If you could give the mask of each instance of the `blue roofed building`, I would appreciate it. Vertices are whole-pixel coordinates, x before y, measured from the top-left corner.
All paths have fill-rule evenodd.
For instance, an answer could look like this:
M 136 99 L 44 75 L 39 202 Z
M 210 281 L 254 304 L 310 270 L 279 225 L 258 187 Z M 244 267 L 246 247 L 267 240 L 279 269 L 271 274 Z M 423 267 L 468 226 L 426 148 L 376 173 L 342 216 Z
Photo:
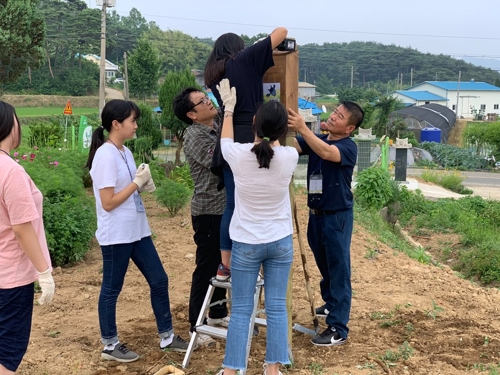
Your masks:
M 446 99 L 446 102 L 442 102 L 438 103 L 446 106 L 457 114 L 458 117 L 483 119 L 486 117 L 495 117 L 500 115 L 500 87 L 495 86 L 484 82 L 476 82 L 472 80 L 463 82 L 453 81 L 425 81 L 409 88 L 404 92 L 427 92 Z
M 440 104 L 446 106 L 449 99 L 432 93 L 428 91 L 416 91 L 402 90 L 398 90 L 390 94 L 394 97 L 400 100 L 407 106 L 419 106 L 432 103 Z

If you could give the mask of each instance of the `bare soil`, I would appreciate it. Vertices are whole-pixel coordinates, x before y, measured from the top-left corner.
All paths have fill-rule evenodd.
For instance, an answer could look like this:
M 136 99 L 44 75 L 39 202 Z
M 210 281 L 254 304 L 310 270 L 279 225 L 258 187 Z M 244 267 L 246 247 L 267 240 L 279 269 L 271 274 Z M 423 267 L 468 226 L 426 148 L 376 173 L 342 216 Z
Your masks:
M 282 370 L 284 374 L 444 374 L 479 374 L 488 364 L 500 363 L 500 323 L 499 318 L 500 294 L 497 289 L 483 287 L 460 278 L 446 265 L 424 265 L 379 242 L 375 236 L 356 225 L 352 245 L 352 273 L 353 299 L 348 343 L 339 347 L 315 347 L 310 342 L 310 336 L 294 331 L 292 337 L 294 366 Z M 30 347 L 19 370 L 22 375 L 56 375 L 153 374 L 163 366 L 174 365 L 181 369 L 183 353 L 165 353 L 160 350 L 146 282 L 135 266 L 131 264 L 119 299 L 117 315 L 120 337 L 133 350 L 144 356 L 138 362 L 123 364 L 99 360 L 101 347 L 97 315 L 97 303 L 101 280 L 101 261 L 99 247 L 95 243 L 83 262 L 72 267 L 56 270 L 56 297 L 51 305 L 35 307 Z M 151 197 L 145 200 L 158 251 L 169 276 L 171 305 L 176 333 L 188 339 L 188 301 L 195 248 L 188 207 L 175 217 L 169 217 L 166 209 L 158 207 Z M 293 322 L 313 328 L 305 286 L 297 238 L 295 233 L 295 261 L 293 267 Z M 218 340 L 216 349 L 202 348 L 194 352 L 186 374 L 215 374 L 223 360 L 225 341 Z M 253 339 L 248 371 L 248 375 L 261 374 L 265 348 L 265 328 L 261 328 L 258 336 Z M 429 252 L 437 251 L 443 242 L 453 243 L 454 237 L 425 234 L 415 240 L 421 242 Z M 318 284 L 320 278 L 311 253 L 306 244 L 307 258 L 316 305 L 321 303 Z M 306 233 L 307 215 L 305 194 L 297 193 L 301 233 Z M 325 327 L 324 320 L 320 319 L 321 330 Z

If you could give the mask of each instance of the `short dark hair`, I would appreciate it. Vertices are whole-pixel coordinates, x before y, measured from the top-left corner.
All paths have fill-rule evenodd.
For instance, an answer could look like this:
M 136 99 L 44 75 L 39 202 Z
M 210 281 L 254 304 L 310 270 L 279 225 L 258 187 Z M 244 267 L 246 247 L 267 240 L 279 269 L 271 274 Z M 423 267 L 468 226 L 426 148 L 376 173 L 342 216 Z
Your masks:
M 19 147 L 21 142 L 21 126 L 14 107 L 10 104 L 2 101 L 0 101 L 0 142 L 7 138 L 12 132 L 14 128 L 15 124 L 14 118 L 19 125 L 18 138 L 16 143 L 13 148 Z
M 193 124 L 193 120 L 186 115 L 192 109 L 193 103 L 190 97 L 191 93 L 196 92 L 202 92 L 197 88 L 193 87 L 189 87 L 182 90 L 174 99 L 172 103 L 172 106 L 174 113 L 178 119 L 185 123 L 189 125 Z
M 344 101 L 339 104 L 340 105 L 338 106 L 343 105 L 350 114 L 349 119 L 349 124 L 347 125 L 354 125 L 357 130 L 359 127 L 362 123 L 364 119 L 364 112 L 362 108 L 356 103 L 351 101 Z

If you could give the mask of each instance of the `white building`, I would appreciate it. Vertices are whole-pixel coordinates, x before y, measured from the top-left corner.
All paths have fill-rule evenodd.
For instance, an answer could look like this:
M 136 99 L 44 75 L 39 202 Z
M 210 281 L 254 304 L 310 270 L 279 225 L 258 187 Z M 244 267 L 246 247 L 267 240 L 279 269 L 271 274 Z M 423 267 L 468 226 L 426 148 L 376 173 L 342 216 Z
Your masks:
M 410 88 L 405 91 L 427 91 L 436 95 L 447 99 L 446 105 L 442 102 L 438 103 L 446 106 L 457 113 L 457 117 L 470 118 L 474 117 L 474 112 L 477 114 L 482 113 L 485 117 L 489 114 L 495 114 L 500 115 L 500 88 L 496 86 L 483 82 L 476 82 L 472 80 L 467 82 L 447 81 L 426 81 Z M 457 110 L 457 102 L 458 104 L 458 113 Z
M 309 101 L 310 102 L 315 102 L 316 92 L 316 86 L 308 83 L 306 82 L 299 82 L 298 85 L 298 95 L 299 97 Z
M 105 78 L 108 79 L 114 79 L 116 75 L 119 71 L 119 66 L 113 63 L 106 59 L 105 62 Z M 97 64 L 98 65 L 100 65 L 100 56 L 92 54 L 88 54 L 90 55 L 82 55 L 82 57 Z
M 419 106 L 427 104 L 434 103 L 446 106 L 449 99 L 443 97 L 432 93 L 428 91 L 416 91 L 402 90 L 398 90 L 390 94 L 391 96 L 402 101 L 406 106 Z

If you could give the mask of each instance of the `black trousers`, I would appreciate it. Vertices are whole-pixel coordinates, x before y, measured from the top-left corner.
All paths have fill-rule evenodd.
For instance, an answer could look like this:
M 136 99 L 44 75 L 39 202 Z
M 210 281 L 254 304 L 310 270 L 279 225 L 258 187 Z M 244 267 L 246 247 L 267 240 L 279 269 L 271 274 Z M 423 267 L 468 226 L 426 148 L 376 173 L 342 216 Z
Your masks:
M 210 279 L 216 275 L 218 267 L 221 261 L 220 246 L 220 226 L 222 215 L 202 215 L 198 216 L 192 216 L 192 224 L 194 231 L 194 241 L 197 246 L 196 253 L 196 267 L 192 275 L 192 280 L 189 305 L 189 319 L 191 331 L 195 325 L 208 289 Z M 226 317 L 228 313 L 226 302 L 212 306 L 209 311 L 209 317 L 216 319 Z M 221 288 L 215 288 L 211 303 L 224 299 L 226 296 L 226 290 Z

